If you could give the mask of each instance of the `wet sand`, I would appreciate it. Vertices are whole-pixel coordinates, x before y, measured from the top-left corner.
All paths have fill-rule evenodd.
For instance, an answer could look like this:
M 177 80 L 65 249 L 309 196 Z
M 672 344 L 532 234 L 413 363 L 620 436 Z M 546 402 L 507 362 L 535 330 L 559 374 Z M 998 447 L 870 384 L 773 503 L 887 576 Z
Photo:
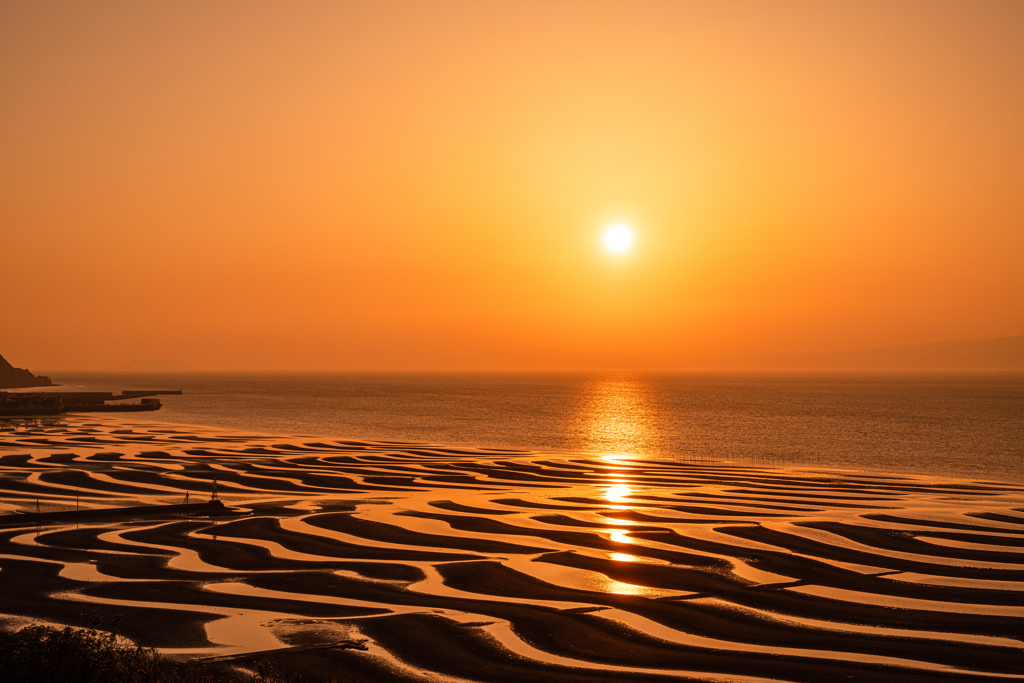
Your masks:
M 642 461 L 621 458 L 262 435 L 91 415 L 51 421 L 0 421 L 0 627 L 15 628 L 31 623 L 86 625 L 118 616 L 121 633 L 172 655 L 244 666 L 266 658 L 311 680 L 477 680 L 481 681 L 750 680 L 992 681 L 1022 678 L 1024 657 L 1024 485 L 905 476 Z M 183 504 L 209 500 L 214 482 L 230 516 L 188 517 L 161 511 L 34 522 L 10 514 Z

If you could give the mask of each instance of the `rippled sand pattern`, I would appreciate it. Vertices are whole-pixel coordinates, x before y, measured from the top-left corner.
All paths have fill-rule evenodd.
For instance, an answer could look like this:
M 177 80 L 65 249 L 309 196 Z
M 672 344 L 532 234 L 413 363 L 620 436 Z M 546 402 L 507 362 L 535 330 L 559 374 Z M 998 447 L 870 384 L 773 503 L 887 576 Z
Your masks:
M 58 423 L 0 423 L 0 621 L 10 629 L 30 622 L 89 624 L 89 612 L 107 620 L 119 614 L 121 632 L 166 652 L 245 665 L 265 657 L 314 680 L 750 680 L 1020 680 L 1024 658 L 1024 486 L 845 473 L 646 462 L 624 459 L 255 435 L 113 419 L 69 418 Z M 214 519 L 151 515 L 36 525 L 11 516 L 23 512 L 170 504 L 208 499 L 215 479 L 220 498 L 239 514 Z

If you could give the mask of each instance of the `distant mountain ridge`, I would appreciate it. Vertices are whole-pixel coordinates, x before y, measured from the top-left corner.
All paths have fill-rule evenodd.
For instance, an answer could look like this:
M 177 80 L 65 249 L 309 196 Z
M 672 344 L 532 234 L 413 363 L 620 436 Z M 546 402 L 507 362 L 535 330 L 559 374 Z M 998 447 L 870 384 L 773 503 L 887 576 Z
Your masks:
M 47 386 L 55 386 L 49 377 L 33 375 L 29 370 L 14 367 L 0 354 L 0 389 Z
M 856 350 L 806 354 L 779 359 L 782 366 L 793 369 L 836 370 L 923 371 L 1024 371 L 1024 335 L 1007 337 L 937 342 Z

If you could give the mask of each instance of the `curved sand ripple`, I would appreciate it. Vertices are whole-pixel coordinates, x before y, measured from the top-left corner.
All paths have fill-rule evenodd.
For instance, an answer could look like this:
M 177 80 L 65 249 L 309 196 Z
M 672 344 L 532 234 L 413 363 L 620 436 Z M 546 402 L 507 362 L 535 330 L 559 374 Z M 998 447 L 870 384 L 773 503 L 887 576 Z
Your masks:
M 0 424 L 0 618 L 12 626 L 26 621 L 88 624 L 83 614 L 120 615 L 123 633 L 174 655 L 214 657 L 244 664 L 260 653 L 315 680 L 349 672 L 354 681 L 438 676 L 453 680 L 818 680 L 829 677 L 875 680 L 1003 680 L 1020 676 L 1024 665 L 1024 486 L 951 480 L 719 466 L 350 441 L 312 441 L 116 419 L 69 418 L 53 423 Z M 238 513 L 213 519 L 140 514 L 132 518 L 74 518 L 40 527 L 14 513 L 175 504 L 208 499 L 215 479 L 220 497 Z

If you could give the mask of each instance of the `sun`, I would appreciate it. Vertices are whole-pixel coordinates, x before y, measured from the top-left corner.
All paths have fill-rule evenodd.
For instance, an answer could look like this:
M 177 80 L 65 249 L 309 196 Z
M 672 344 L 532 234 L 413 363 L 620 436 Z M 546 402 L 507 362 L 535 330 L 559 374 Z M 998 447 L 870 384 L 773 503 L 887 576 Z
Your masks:
M 633 233 L 629 226 L 622 224 L 614 224 L 607 229 L 604 234 L 603 240 L 606 247 L 613 252 L 620 253 L 627 251 L 632 246 L 633 240 Z

